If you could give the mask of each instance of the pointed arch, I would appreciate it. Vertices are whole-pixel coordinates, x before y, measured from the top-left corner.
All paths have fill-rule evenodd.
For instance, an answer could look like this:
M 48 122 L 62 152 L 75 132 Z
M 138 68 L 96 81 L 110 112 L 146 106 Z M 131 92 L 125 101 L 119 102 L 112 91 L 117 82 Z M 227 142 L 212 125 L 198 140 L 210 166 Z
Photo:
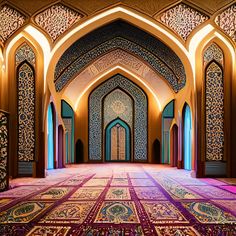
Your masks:
M 186 103 L 185 102 L 182 112 L 182 122 L 183 126 L 182 131 L 182 138 L 183 136 L 182 145 L 182 167 L 187 170 L 192 170 L 192 118 L 190 106 Z
M 105 132 L 105 147 L 106 145 L 105 154 L 105 160 L 108 161 L 130 161 L 131 159 L 131 131 L 129 125 L 124 121 L 119 118 L 117 118 L 109 123 L 106 127 Z M 119 131 L 120 127 L 125 130 L 123 132 Z M 111 137 L 113 132 L 114 134 L 116 136 L 115 138 Z M 112 149 L 116 149 L 113 152 Z M 117 125 L 119 127 L 116 129 Z M 118 145 L 121 143 L 123 145 Z

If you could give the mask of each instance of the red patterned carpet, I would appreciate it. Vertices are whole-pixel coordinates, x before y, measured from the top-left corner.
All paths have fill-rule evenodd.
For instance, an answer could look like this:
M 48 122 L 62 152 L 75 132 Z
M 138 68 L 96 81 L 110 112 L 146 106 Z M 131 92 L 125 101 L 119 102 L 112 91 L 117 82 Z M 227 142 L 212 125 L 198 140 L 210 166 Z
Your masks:
M 221 235 L 236 235 L 236 190 L 235 179 L 218 179 L 195 179 L 190 177 L 190 172 L 159 165 L 137 164 L 84 164 L 72 166 L 68 168 L 49 171 L 47 178 L 43 179 L 24 178 L 16 179 L 11 182 L 12 189 L 0 194 L 0 235 L 33 235 L 38 236 L 93 235 L 119 236 L 132 235 L 166 235 L 190 236 L 197 235 L 210 236 Z

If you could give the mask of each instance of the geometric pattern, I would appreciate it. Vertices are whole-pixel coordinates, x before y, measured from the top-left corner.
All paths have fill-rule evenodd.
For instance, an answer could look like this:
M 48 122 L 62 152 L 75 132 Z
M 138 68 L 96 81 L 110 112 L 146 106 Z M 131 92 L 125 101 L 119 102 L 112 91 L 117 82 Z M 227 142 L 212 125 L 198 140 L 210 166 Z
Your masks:
M 204 65 L 208 64 L 210 61 L 214 60 L 216 61 L 223 66 L 224 60 L 224 56 L 223 52 L 219 46 L 217 44 L 213 43 L 208 47 L 207 48 L 204 53 Z
M 69 199 L 72 200 L 97 200 L 101 193 L 103 192 L 104 188 L 87 188 L 83 187 L 81 188 L 80 188 L 73 194 L 72 195 Z
M 229 7 L 223 11 L 223 12 L 216 16 L 215 21 L 216 24 L 229 36 L 236 42 L 236 3 L 235 3 Z
M 136 85 L 128 79 L 121 75 L 117 74 L 106 81 L 100 85 L 90 94 L 89 99 L 89 160 L 101 160 L 102 156 L 103 133 L 101 128 L 103 119 L 102 104 L 103 98 L 113 90 L 117 88 L 120 88 L 133 98 L 134 102 L 134 115 L 135 113 L 134 122 L 134 156 L 135 160 L 147 160 L 147 98 L 145 93 Z
M 186 82 L 186 74 L 182 63 L 179 57 L 168 47 L 158 39 L 143 31 L 123 21 L 116 21 L 97 29 L 78 40 L 74 43 L 63 53 L 56 66 L 54 74 L 54 79 L 56 91 L 61 91 L 67 83 L 68 83 L 90 64 L 99 58 L 114 50 L 121 49 L 130 53 L 143 60 L 148 64 L 169 83 L 172 88 L 176 93 L 184 87 Z
M 229 199 L 236 199 L 236 195 L 227 191 L 221 189 L 213 186 L 203 186 L 205 187 L 197 186 L 189 186 L 189 188 L 190 188 L 196 192 L 197 192 L 201 191 L 201 195 L 202 195 L 208 198 L 213 199 L 222 199 L 220 198 Z
M 5 112 L 0 111 L 0 192 L 6 190 L 8 187 L 8 174 L 7 176 L 8 170 L 8 163 L 9 155 L 8 151 L 9 147 L 9 140 L 8 123 L 8 117 L 6 113 L 5 115 Z
M 47 214 L 45 218 L 41 220 L 41 223 L 69 223 L 67 224 L 76 223 L 74 224 L 82 223 L 85 219 L 93 206 L 94 206 L 95 202 L 86 202 L 73 201 L 71 202 L 66 202 L 58 206 L 53 210 Z
M 111 163 L 104 164 L 85 164 L 53 171 L 44 180 L 51 184 L 38 186 L 43 180 L 28 181 L 24 179 L 17 179 L 10 181 L 10 186 L 21 185 L 0 194 L 0 235 L 26 235 L 30 236 L 49 235 L 135 235 L 164 235 L 168 236 L 179 235 L 199 236 L 204 235 L 235 235 L 236 231 L 236 194 L 221 189 L 222 187 L 231 186 L 224 182 L 215 186 L 216 180 L 207 178 L 203 179 L 196 179 L 191 177 L 189 172 L 184 170 L 180 171 L 166 166 L 128 163 L 123 164 Z M 203 197 L 199 200 L 188 199 L 184 194 L 177 194 L 178 198 L 173 199 L 166 190 L 167 182 L 174 188 L 174 183 L 179 189 L 197 187 L 193 190 Z M 81 187 L 81 183 L 72 187 L 59 185 L 69 179 L 82 178 L 84 184 L 95 180 L 92 187 Z M 132 187 L 132 180 L 149 180 L 155 186 Z M 123 177 L 118 186 L 110 187 L 111 180 L 114 176 Z M 214 199 L 209 198 L 204 190 L 207 190 L 218 197 Z M 100 188 L 101 180 L 105 180 L 106 186 Z M 47 197 L 42 200 L 35 200 L 39 197 L 44 196 L 48 192 Z M 58 182 L 51 182 L 54 178 Z M 163 180 L 172 180 L 165 182 Z M 101 179 L 94 178 L 95 176 Z
M 99 211 L 95 220 L 95 223 L 113 223 L 117 224 L 124 223 L 138 223 L 139 219 L 136 211 L 134 203 L 129 201 L 107 201 L 102 204 L 102 205 Z
M 143 187 L 148 186 L 155 186 L 155 185 L 152 180 L 148 179 L 131 179 L 131 182 L 133 186 L 145 186 Z
M 151 222 L 155 224 L 166 223 L 166 224 L 171 223 L 188 223 L 187 219 L 181 214 L 181 213 L 174 205 L 167 201 L 142 201 L 142 203 L 149 218 Z
M 178 235 L 182 236 L 186 235 L 191 236 L 201 236 L 193 227 L 185 226 L 175 226 L 171 227 L 167 226 L 156 226 L 155 228 L 158 236 L 163 236 L 161 235 L 167 236 Z
M 32 202 L 22 202 L 11 208 L 7 210 L 0 213 L 0 224 L 17 223 L 27 223 L 34 219 L 36 217 L 45 210 L 53 204 L 49 202 L 34 201 L 30 201 Z
M 7 5 L 4 5 L 0 10 L 0 17 L 1 21 L 0 28 L 0 43 L 2 43 L 2 44 L 16 31 L 25 23 L 26 18 L 20 13 L 18 11 Z
M 113 180 L 112 178 L 111 186 L 127 186 L 128 185 L 128 181 L 127 178 L 114 178 Z
M 32 49 L 27 43 L 23 43 L 16 51 L 15 56 L 15 65 L 16 67 L 21 63 L 26 60 L 33 66 L 35 66 L 36 59 L 34 51 Z
M 81 14 L 67 7 L 60 3 L 52 6 L 43 11 L 35 16 L 35 21 L 38 26 L 48 33 L 48 34 L 51 38 L 53 42 L 54 41 L 62 34 L 82 18 Z
M 108 181 L 108 179 L 91 179 L 82 186 L 84 186 L 88 187 L 89 185 L 89 187 L 94 186 L 102 186 L 102 187 L 107 185 Z
M 185 40 L 187 39 L 187 38 L 194 29 L 205 21 L 209 19 L 209 17 L 184 4 L 181 3 L 164 12 L 161 16 L 160 21 L 166 25 L 174 31 L 181 37 Z
M 139 199 L 157 200 L 166 200 L 166 198 L 162 192 L 163 191 L 161 191 L 156 187 L 136 187 L 134 188 L 137 195 Z
M 17 69 L 17 86 L 18 92 L 17 96 L 18 100 L 17 102 L 18 114 L 18 161 L 34 161 L 35 157 L 35 78 L 34 71 L 28 63 L 24 62 L 24 63 L 19 65 Z
M 54 188 L 50 188 L 44 192 L 40 193 L 41 194 L 37 195 L 32 199 L 41 199 L 41 200 L 45 199 L 52 200 L 56 199 L 60 199 L 66 195 L 68 194 L 71 189 L 71 188 L 56 187 Z
M 213 204 L 208 202 L 192 202 L 188 203 L 182 203 L 185 208 L 192 214 L 195 216 L 198 221 L 205 224 L 206 223 L 216 224 L 235 223 L 236 221 L 236 217 L 229 213 L 224 211 Z
M 114 188 L 109 188 L 108 192 L 105 198 L 107 200 L 129 200 L 131 199 L 129 191 L 129 188 L 121 187 L 112 187 Z
M 207 67 L 205 73 L 205 98 L 206 106 L 205 104 L 206 114 L 206 160 L 219 161 L 223 159 L 224 153 L 224 80 L 223 71 L 219 65 L 213 60 Z
M 51 235 L 66 236 L 71 227 L 59 226 L 36 226 L 25 236 L 29 236 L 44 235 Z

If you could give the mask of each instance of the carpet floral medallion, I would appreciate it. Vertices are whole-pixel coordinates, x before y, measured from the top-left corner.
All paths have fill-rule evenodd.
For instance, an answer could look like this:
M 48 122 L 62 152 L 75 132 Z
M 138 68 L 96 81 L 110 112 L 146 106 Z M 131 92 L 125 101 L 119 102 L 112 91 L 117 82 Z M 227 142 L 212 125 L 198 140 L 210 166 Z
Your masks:
M 137 214 L 134 203 L 130 201 L 107 201 L 102 204 L 102 205 L 100 209 L 96 218 L 95 223 L 113 223 L 117 224 L 124 223 L 139 223 L 138 215 Z
M 129 200 L 131 199 L 129 191 L 129 188 L 121 187 L 110 187 L 108 191 L 105 199 L 108 200 Z
M 35 202 L 31 201 L 33 202 L 24 202 L 20 203 L 9 209 L 0 213 L 0 223 L 27 223 L 34 219 L 36 217 L 41 213 L 47 209 L 48 207 L 52 205 L 52 203 L 47 202 L 43 202 L 39 201 Z
M 103 164 L 87 164 L 71 165 L 64 169 L 48 170 L 48 175 L 45 179 L 26 178 L 11 179 L 9 191 L 0 193 L 0 236 L 146 236 L 236 236 L 236 197 L 234 179 L 212 179 L 208 178 L 200 179 L 192 178 L 190 172 L 161 165 L 121 163 L 107 163 Z

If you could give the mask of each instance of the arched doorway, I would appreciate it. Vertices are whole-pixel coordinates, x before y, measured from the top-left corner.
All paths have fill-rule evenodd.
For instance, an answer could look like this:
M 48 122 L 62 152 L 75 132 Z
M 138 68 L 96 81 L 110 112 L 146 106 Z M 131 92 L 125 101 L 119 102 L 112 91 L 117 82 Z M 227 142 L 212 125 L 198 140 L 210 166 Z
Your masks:
M 47 138 L 48 142 L 47 147 L 48 151 L 47 160 L 47 169 L 53 169 L 54 167 L 54 136 L 53 113 L 52 104 L 49 104 L 48 108 L 47 117 Z
M 190 108 L 186 103 L 183 110 L 183 165 L 184 169 L 189 170 L 193 169 L 192 168 L 192 149 L 191 145 L 192 145 L 191 141 L 192 135 L 191 136 L 192 129 L 191 112 Z
M 130 148 L 131 138 L 130 129 L 128 125 L 123 121 L 120 119 L 116 119 L 109 124 L 106 129 L 106 136 L 105 134 L 106 140 L 106 151 L 105 149 L 106 155 L 106 161 L 129 161 L 130 159 Z
M 175 124 L 174 124 L 171 131 L 171 166 L 176 167 L 178 162 L 178 126 Z

